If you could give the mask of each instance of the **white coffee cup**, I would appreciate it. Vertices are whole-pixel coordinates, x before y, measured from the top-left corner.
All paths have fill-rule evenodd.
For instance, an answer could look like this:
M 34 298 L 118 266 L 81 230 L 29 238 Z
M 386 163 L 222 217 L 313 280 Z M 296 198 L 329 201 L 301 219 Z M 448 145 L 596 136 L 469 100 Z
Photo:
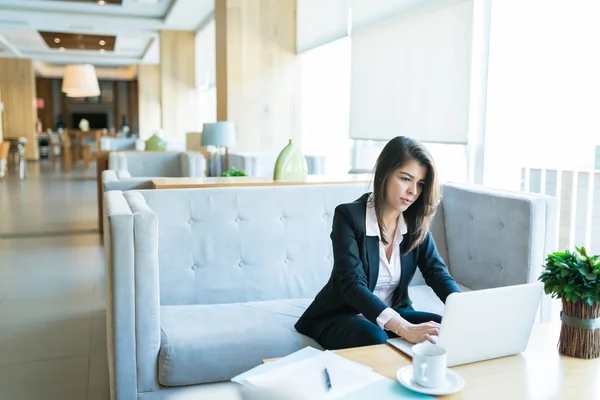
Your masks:
M 412 346 L 413 358 L 413 379 L 418 385 L 429 388 L 441 387 L 446 381 L 447 369 L 447 351 L 441 346 L 428 343 L 422 343 Z

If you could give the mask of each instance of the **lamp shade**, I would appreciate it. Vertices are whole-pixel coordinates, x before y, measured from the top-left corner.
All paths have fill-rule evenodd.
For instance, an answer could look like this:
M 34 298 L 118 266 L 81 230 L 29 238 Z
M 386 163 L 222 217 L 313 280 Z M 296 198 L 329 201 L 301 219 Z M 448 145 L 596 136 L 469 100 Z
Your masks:
M 221 122 L 209 123 L 204 123 L 201 139 L 201 146 L 210 146 L 227 147 L 234 146 L 236 141 L 235 134 L 235 126 L 232 122 L 220 121 Z
M 72 64 L 66 66 L 62 86 L 62 92 L 66 93 L 66 97 L 94 97 L 100 95 L 100 89 L 95 69 L 93 65 L 89 64 Z

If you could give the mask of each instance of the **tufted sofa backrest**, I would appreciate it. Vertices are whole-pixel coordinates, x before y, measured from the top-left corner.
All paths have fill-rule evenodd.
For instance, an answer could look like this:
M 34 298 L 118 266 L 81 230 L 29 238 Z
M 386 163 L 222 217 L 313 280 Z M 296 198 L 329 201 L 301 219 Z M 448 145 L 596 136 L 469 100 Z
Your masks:
M 209 304 L 292 298 L 307 298 L 315 296 L 330 276 L 332 265 L 332 253 L 330 236 L 334 209 L 337 205 L 355 200 L 369 189 L 366 183 L 333 185 L 186 189 L 141 191 L 150 209 L 156 214 L 158 223 L 158 252 L 160 305 Z

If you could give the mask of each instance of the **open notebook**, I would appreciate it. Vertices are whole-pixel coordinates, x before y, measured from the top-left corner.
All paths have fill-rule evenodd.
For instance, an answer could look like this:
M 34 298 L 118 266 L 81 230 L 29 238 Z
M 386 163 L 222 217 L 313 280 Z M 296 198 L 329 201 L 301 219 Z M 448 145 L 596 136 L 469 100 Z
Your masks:
M 232 379 L 232 381 L 243 385 L 247 388 L 241 391 L 244 399 L 267 398 L 266 393 L 271 393 L 280 400 L 323 400 L 342 399 L 355 400 L 367 398 L 375 398 L 379 400 L 394 399 L 433 399 L 432 397 L 410 391 L 399 384 L 376 373 L 369 367 L 353 362 L 328 351 L 324 352 L 307 347 L 299 351 L 276 361 L 263 364 Z M 325 381 L 324 368 L 328 370 L 331 380 L 331 390 L 327 388 Z M 253 397 L 258 391 L 262 394 L 258 397 Z

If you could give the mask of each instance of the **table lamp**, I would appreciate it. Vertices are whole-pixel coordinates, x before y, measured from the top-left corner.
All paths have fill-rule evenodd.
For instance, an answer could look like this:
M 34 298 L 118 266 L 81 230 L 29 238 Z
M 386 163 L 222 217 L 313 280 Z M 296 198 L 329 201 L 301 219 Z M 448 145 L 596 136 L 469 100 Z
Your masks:
M 231 146 L 235 145 L 235 137 L 236 135 L 234 123 L 226 121 L 220 121 L 212 123 L 204 123 L 201 138 L 201 146 L 206 147 L 210 154 L 209 167 L 209 176 L 219 176 L 228 169 L 228 157 L 227 148 Z

